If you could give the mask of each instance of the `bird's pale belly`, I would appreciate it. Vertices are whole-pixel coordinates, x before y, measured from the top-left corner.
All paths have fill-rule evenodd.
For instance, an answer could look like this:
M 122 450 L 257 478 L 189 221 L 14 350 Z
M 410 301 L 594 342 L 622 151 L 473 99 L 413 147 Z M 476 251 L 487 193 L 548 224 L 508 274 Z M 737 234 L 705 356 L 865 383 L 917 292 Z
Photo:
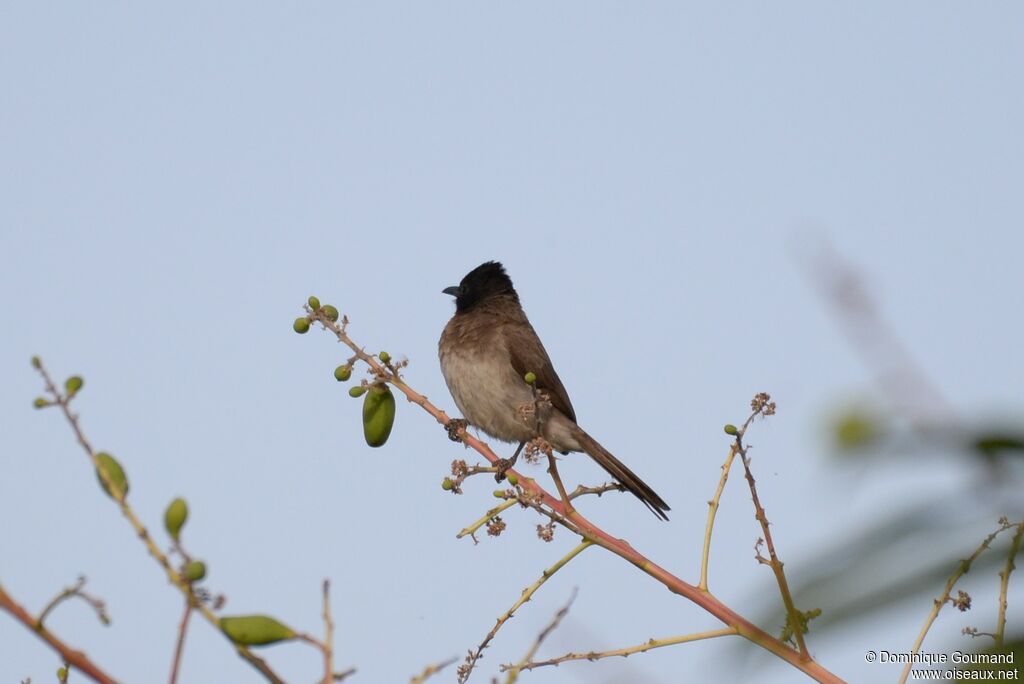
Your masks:
M 533 425 L 522 416 L 521 407 L 533 405 L 532 391 L 522 378 L 518 377 L 507 358 L 495 349 L 487 349 L 484 354 L 467 354 L 449 351 L 440 356 L 442 372 L 455 402 L 465 419 L 492 437 L 506 442 L 520 442 L 532 439 L 534 435 Z

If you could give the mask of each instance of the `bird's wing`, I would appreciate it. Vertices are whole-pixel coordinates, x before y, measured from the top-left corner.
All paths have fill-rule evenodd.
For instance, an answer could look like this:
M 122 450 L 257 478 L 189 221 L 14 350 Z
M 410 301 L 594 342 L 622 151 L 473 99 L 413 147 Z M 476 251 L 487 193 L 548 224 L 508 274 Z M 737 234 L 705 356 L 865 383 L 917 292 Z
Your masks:
M 513 367 L 519 376 L 523 377 L 528 372 L 533 372 L 536 377 L 536 385 L 539 389 L 546 390 L 553 406 L 575 423 L 576 416 L 568 395 L 542 343 L 531 325 L 524 320 L 504 324 L 501 337 L 505 342 Z

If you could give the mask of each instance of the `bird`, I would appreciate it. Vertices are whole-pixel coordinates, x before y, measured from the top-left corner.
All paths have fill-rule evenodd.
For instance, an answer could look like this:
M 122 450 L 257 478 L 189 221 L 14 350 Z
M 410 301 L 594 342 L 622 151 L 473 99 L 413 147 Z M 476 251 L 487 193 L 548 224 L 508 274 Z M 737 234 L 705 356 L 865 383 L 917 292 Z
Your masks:
M 438 347 L 441 370 L 454 401 L 467 423 L 500 441 L 520 444 L 514 456 L 503 464 L 506 469 L 514 463 L 525 443 L 540 435 L 560 453 L 585 452 L 613 478 L 642 502 L 660 519 L 667 520 L 670 507 L 652 488 L 579 426 L 570 398 L 543 345 L 525 313 L 511 279 L 500 262 L 488 261 L 470 271 L 457 286 L 447 287 L 442 292 L 455 298 L 455 312 L 443 330 Z M 526 382 L 527 373 L 533 373 L 533 385 Z

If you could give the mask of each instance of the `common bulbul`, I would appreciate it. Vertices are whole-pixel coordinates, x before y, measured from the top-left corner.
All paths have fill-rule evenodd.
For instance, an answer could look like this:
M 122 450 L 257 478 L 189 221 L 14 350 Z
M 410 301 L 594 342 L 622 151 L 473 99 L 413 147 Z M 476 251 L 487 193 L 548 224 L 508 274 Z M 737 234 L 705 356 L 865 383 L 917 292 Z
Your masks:
M 442 372 L 455 402 L 467 422 L 498 440 L 519 444 L 512 463 L 525 443 L 540 435 L 560 453 L 585 452 L 660 518 L 666 520 L 669 507 L 659 495 L 579 426 L 569 397 L 542 343 L 525 314 L 511 280 L 500 263 L 491 261 L 476 267 L 462 279 L 460 285 L 446 288 L 442 292 L 455 297 L 456 311 L 442 333 L 439 343 L 439 355 Z M 532 387 L 524 379 L 527 373 L 533 373 L 536 379 Z

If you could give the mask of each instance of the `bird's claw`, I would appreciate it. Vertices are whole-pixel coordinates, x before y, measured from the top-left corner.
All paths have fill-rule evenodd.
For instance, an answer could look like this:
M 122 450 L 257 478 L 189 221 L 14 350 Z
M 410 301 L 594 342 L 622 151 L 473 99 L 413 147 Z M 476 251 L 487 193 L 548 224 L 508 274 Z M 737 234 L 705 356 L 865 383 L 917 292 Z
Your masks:
M 445 426 L 449 439 L 456 442 L 461 442 L 462 440 L 458 433 L 461 430 L 465 430 L 468 426 L 468 421 L 462 418 L 458 418 L 456 419 L 450 419 Z
M 495 477 L 495 481 L 500 483 L 506 479 L 506 472 L 514 466 L 516 460 L 512 459 L 501 458 L 494 462 L 496 468 Z

